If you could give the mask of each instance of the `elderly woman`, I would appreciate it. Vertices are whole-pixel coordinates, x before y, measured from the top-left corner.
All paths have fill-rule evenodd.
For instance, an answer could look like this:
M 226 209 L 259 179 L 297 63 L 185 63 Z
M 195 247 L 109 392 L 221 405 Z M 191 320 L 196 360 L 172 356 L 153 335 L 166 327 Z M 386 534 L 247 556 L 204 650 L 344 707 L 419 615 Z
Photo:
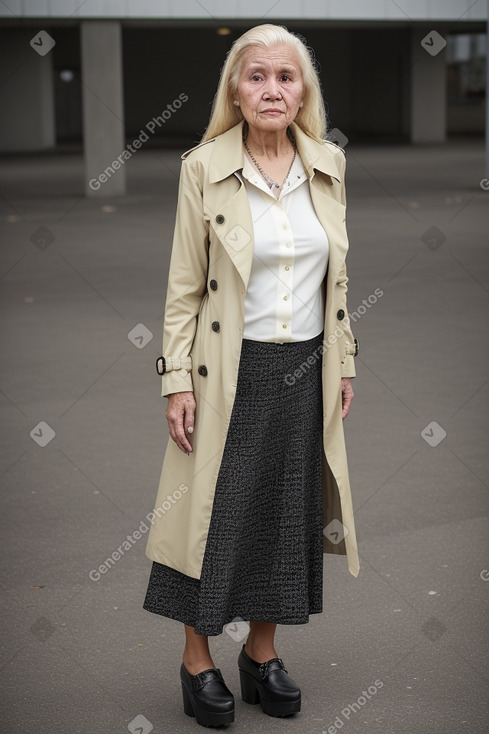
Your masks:
M 300 625 L 322 610 L 323 552 L 347 555 L 349 571 L 356 576 L 359 568 L 342 422 L 350 408 L 357 344 L 349 329 L 346 301 L 345 158 L 342 149 L 325 140 L 326 116 L 313 60 L 304 42 L 281 26 L 261 25 L 246 32 L 232 46 L 222 72 L 209 125 L 201 143 L 183 155 L 164 322 L 163 356 L 157 359 L 170 434 L 146 553 L 153 562 L 144 609 L 183 622 L 187 638 L 180 672 L 185 713 L 207 727 L 228 724 L 234 720 L 234 699 L 210 653 L 207 639 L 224 631 L 240 641 L 249 632 L 238 658 L 242 699 L 272 716 L 288 716 L 301 710 L 301 690 L 288 674 L 274 644 L 276 625 Z

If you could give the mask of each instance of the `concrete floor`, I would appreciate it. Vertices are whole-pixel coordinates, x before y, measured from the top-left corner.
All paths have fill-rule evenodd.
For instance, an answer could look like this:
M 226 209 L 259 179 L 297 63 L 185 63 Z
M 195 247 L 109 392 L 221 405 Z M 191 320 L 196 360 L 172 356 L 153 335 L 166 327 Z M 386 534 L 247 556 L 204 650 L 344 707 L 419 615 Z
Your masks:
M 183 641 L 181 625 L 141 610 L 151 561 L 144 556 L 145 534 L 97 581 L 89 577 L 139 526 L 152 507 L 168 433 L 154 360 L 160 353 L 162 316 L 179 166 L 178 151 L 140 150 L 127 164 L 129 194 L 118 200 L 86 200 L 82 194 L 82 158 L 77 154 L 5 158 L 1 175 L 2 394 L 2 545 L 1 602 L 4 619 L 1 660 L 4 730 L 26 734 L 150 732 L 176 734 L 203 730 L 183 713 L 178 673 Z M 325 611 L 304 626 L 279 628 L 278 650 L 303 692 L 303 711 L 291 720 L 273 720 L 240 700 L 236 660 L 241 643 L 225 632 L 211 642 L 216 661 L 237 698 L 234 732 L 318 734 L 439 734 L 487 732 L 489 554 L 487 546 L 488 474 L 487 426 L 488 402 L 487 340 L 489 192 L 480 186 L 484 168 L 482 141 L 459 141 L 432 147 L 348 147 L 349 312 L 358 311 L 353 331 L 360 341 L 354 405 L 346 427 L 361 563 L 359 578 L 348 575 L 345 558 L 325 556 Z M 372 306 L 357 309 L 377 288 L 383 293 Z

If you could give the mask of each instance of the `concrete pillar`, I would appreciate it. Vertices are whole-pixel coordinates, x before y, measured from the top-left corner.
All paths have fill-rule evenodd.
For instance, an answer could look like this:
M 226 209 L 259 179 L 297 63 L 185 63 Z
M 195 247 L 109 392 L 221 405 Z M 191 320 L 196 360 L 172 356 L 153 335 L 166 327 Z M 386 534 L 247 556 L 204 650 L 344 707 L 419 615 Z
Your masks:
M 486 36 L 486 182 L 489 182 L 489 0 L 487 0 L 487 13 Z
M 411 103 L 410 138 L 413 143 L 425 143 L 444 142 L 446 138 L 446 70 L 445 41 L 441 34 L 427 27 L 423 32 L 416 29 L 412 30 Z
M 34 30 L 21 30 L 7 29 L 0 34 L 0 66 L 3 80 L 0 86 L 0 152 L 17 152 L 34 151 L 55 147 L 55 113 L 54 109 L 53 54 L 55 39 L 45 32 L 35 34 Z
M 121 155 L 125 147 L 124 134 L 122 49 L 121 25 L 119 21 L 88 21 L 81 22 L 81 52 L 83 103 L 83 126 L 85 173 L 85 192 L 88 197 L 108 197 L 124 195 L 126 188 L 125 160 Z

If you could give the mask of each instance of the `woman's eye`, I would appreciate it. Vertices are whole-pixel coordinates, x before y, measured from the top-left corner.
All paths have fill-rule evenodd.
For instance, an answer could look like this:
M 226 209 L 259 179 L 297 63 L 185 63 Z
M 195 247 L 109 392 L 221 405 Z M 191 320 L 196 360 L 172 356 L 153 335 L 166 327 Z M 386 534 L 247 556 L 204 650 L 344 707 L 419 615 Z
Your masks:
M 281 76 L 281 81 L 286 81 L 290 80 L 290 77 L 288 75 L 284 74 L 282 75 Z
M 260 79 L 259 75 L 253 75 L 252 78 L 253 81 L 260 81 Z

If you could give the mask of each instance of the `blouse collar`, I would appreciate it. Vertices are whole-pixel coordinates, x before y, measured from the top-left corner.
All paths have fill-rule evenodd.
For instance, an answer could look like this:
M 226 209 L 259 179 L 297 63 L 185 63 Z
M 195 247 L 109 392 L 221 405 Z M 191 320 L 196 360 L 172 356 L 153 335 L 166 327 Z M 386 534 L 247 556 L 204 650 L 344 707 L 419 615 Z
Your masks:
M 242 176 L 248 180 L 252 184 L 276 201 L 281 199 L 307 180 L 307 175 L 299 155 L 297 154 L 287 179 L 287 185 L 281 190 L 278 198 L 275 197 L 263 178 L 245 152 L 244 157 L 244 163 L 242 171 Z M 239 172 L 234 172 L 239 176 Z
M 301 159 L 309 179 L 313 179 L 316 169 L 342 182 L 340 171 L 342 163 L 339 157 L 344 156 L 342 149 L 328 141 L 318 142 L 306 135 L 296 123 L 292 122 L 291 127 L 295 136 L 298 154 Z M 244 163 L 244 151 L 242 143 L 242 130 L 244 122 L 243 120 L 229 130 L 213 139 L 201 144 L 206 145 L 209 141 L 214 143 L 210 159 L 209 170 L 209 183 L 215 183 L 224 179 L 236 172 L 243 169 Z M 190 150 L 182 155 L 182 159 L 186 158 Z

